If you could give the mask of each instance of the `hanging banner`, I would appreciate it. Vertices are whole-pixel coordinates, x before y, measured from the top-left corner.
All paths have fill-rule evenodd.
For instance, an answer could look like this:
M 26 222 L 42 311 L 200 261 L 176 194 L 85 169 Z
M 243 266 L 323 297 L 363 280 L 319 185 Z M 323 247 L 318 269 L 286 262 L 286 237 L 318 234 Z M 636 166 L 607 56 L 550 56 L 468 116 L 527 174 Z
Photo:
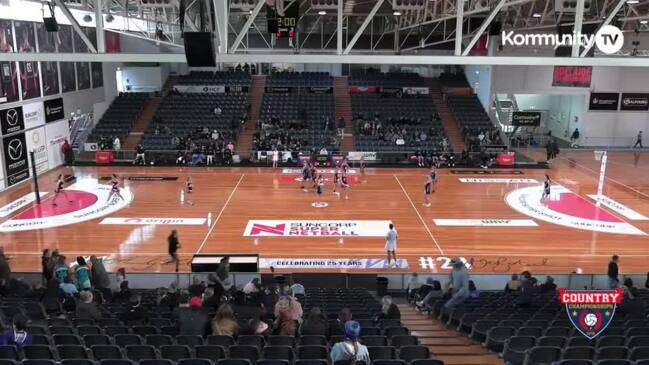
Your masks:
M 181 93 L 199 93 L 218 94 L 226 92 L 226 88 L 222 85 L 174 85 L 174 91 Z
M 427 87 L 403 87 L 402 90 L 403 94 L 410 95 L 428 95 L 429 93 L 429 88 Z
M 516 111 L 512 113 L 512 126 L 529 127 L 536 127 L 540 126 L 541 122 L 541 112 L 521 111 Z
M 618 107 L 620 95 L 619 93 L 591 93 L 589 101 L 589 110 L 608 111 L 614 111 L 618 110 Z
M 46 100 L 43 102 L 45 114 L 45 122 L 48 123 L 54 122 L 60 120 L 65 119 L 65 115 L 63 102 L 63 98 L 55 98 L 57 99 Z
M 382 87 L 379 89 L 381 94 L 390 95 L 400 95 L 402 92 L 402 88 L 384 87 Z
M 266 93 L 288 93 L 292 92 L 292 88 L 290 87 L 266 87 L 265 90 Z
M 309 87 L 308 90 L 311 93 L 322 94 L 333 93 L 333 87 Z
M 620 110 L 631 111 L 645 111 L 649 110 L 649 94 L 645 93 L 623 93 L 621 99 Z

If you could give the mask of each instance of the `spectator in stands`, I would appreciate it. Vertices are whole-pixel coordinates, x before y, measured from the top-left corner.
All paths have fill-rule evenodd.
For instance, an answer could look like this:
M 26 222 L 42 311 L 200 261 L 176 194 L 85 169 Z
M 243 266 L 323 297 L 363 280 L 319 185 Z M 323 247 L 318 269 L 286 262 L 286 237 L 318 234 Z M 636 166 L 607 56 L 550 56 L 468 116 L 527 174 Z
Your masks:
M 132 295 L 132 293 L 129 287 L 129 282 L 125 280 L 121 282 L 120 287 L 120 291 L 114 294 L 112 300 L 117 303 L 129 303 L 131 299 Z
M 222 114 L 222 110 L 218 105 L 213 109 L 213 113 L 216 115 L 220 115 Z
M 289 336 L 293 337 L 296 333 L 296 321 L 292 317 L 290 309 L 286 307 L 282 307 L 277 315 L 277 319 L 275 325 L 276 330 L 276 334 L 280 336 Z
M 292 320 L 300 322 L 302 321 L 303 311 L 301 303 L 294 297 L 289 289 L 284 296 L 280 297 L 278 301 L 275 306 L 275 316 L 279 318 L 279 314 L 283 311 L 287 311 L 289 313 Z
M 444 293 L 442 289 L 441 285 L 439 281 L 435 280 L 431 277 L 428 277 L 426 283 L 426 284 L 421 286 L 417 294 L 417 298 L 420 300 L 415 303 L 418 307 L 430 307 L 435 299 L 440 299 L 444 297 Z
M 638 289 L 634 287 L 631 278 L 626 278 L 630 281 L 625 280 L 624 290 L 622 302 L 617 308 L 616 312 L 623 315 L 630 317 L 644 318 L 646 309 L 644 300 L 642 298 Z
M 180 312 L 177 323 L 178 325 L 179 335 L 186 335 L 205 336 L 210 322 L 207 314 L 202 309 L 202 301 L 200 297 L 196 296 L 190 299 L 189 306 L 189 310 Z
M 64 293 L 60 287 L 58 280 L 54 279 L 50 279 L 47 284 L 46 288 L 40 299 L 46 313 L 50 315 L 58 315 L 61 311 L 61 304 L 64 299 Z
M 480 294 L 480 292 L 477 288 L 474 282 L 475 281 L 469 280 L 469 297 L 473 299 L 475 298 L 479 298 Z
M 123 281 L 126 281 L 126 275 L 125 268 L 119 268 L 115 273 L 115 280 L 117 287 L 118 290 L 121 290 Z
M 136 156 L 133 162 L 134 165 L 140 163 L 143 165 L 146 165 L 145 152 L 145 150 L 141 143 L 136 146 Z
M 222 304 L 219 308 L 214 318 L 211 323 L 212 334 L 217 335 L 236 336 L 238 332 L 239 328 L 238 324 L 233 311 L 229 304 Z
M 27 328 L 28 318 L 21 314 L 18 314 L 13 317 L 13 329 L 3 331 L 0 335 L 0 345 L 4 345 L 15 346 L 19 349 L 22 349 L 23 347 L 31 345 L 33 340 L 31 334 L 27 332 Z
M 469 297 L 469 275 L 466 269 L 464 262 L 458 258 L 454 258 L 451 262 L 452 266 L 452 271 L 450 275 L 449 288 L 451 295 L 450 299 L 445 303 L 444 307 L 446 312 L 449 313 L 456 307 L 463 304 L 465 300 Z
M 130 297 L 129 306 L 128 308 L 120 317 L 126 324 L 131 325 L 140 324 L 144 324 L 148 322 L 148 310 L 142 304 L 142 300 L 141 296 L 136 294 Z
M 308 318 L 304 321 L 300 327 L 300 335 L 311 335 L 326 336 L 329 332 L 329 326 L 328 322 L 319 307 L 313 307 L 310 312 Z
M 220 304 L 220 298 L 215 295 L 214 290 L 213 288 L 209 287 L 207 288 L 206 288 L 202 295 L 202 305 L 205 310 L 210 311 L 216 311 L 218 308 Z
M 381 297 L 381 302 L 382 306 L 381 311 L 377 317 L 377 320 L 388 319 L 400 319 L 401 317 L 400 311 L 396 304 L 394 304 L 391 296 L 386 296 Z
M 344 326 L 346 322 L 352 320 L 352 312 L 350 308 L 346 307 L 342 308 L 336 320 L 329 323 L 329 337 L 333 336 L 344 335 Z
M 177 284 L 175 282 L 171 282 L 168 289 L 164 288 L 161 288 L 158 293 L 157 301 L 158 305 L 163 307 L 167 307 L 171 310 L 175 309 L 179 306 L 180 302 L 180 294 L 177 288 Z
M 113 149 L 117 152 L 119 152 L 121 149 L 121 142 L 119 138 L 120 137 L 115 137 L 114 141 L 113 142 Z
M 195 275 L 192 279 L 192 283 L 188 288 L 189 293 L 191 297 L 201 297 L 205 289 L 205 283 L 201 281 L 200 277 L 196 276 Z
M 76 260 L 77 262 L 77 266 L 75 270 L 77 282 L 77 286 L 78 290 L 85 290 L 91 288 L 91 281 L 90 279 L 91 275 L 90 270 L 87 265 L 85 260 L 82 256 L 78 256 Z
M 231 288 L 232 284 L 229 277 L 230 275 L 229 270 L 230 266 L 229 261 L 229 256 L 224 256 L 220 261 L 217 268 L 215 275 L 210 273 L 209 278 L 211 282 L 217 283 L 221 286 L 226 290 L 228 290 Z
M 370 364 L 371 362 L 367 347 L 363 345 L 359 342 L 359 338 L 361 331 L 361 327 L 359 323 L 355 321 L 347 321 L 344 325 L 344 329 L 345 341 L 336 343 L 331 349 L 330 355 L 332 364 L 334 364 L 338 361 L 351 361 L 352 364 L 363 361 L 366 364 Z
M 263 313 L 259 312 L 252 318 L 247 322 L 246 328 L 241 330 L 241 334 L 256 335 L 265 337 L 269 335 L 270 330 L 270 326 L 265 321 Z
M 346 123 L 345 118 L 341 116 L 338 121 L 338 126 L 337 124 L 338 130 L 338 135 L 342 138 L 340 139 L 344 139 L 344 133 L 346 125 Z
M 577 146 L 579 141 L 580 133 L 578 128 L 575 128 L 575 129 L 571 135 L 570 139 L 571 145 L 573 148 Z
M 259 282 L 259 278 L 254 278 L 244 286 L 243 291 L 246 295 L 248 295 L 259 292 L 261 287 Z
M 534 297 L 537 292 L 537 288 L 534 287 L 533 279 L 529 271 L 525 271 L 521 273 L 521 278 L 520 293 L 518 301 L 518 307 L 529 307 L 533 302 Z
M 412 274 L 409 280 L 406 288 L 407 296 L 408 300 L 411 300 L 415 295 L 423 284 L 419 278 L 417 273 L 412 273 Z
M 4 281 L 5 283 L 9 283 L 11 280 L 11 269 L 9 263 L 9 259 L 4 253 L 4 248 L 0 246 L 0 280 Z
M 639 131 L 637 135 L 636 142 L 633 147 L 635 148 L 638 147 L 643 148 L 642 141 L 642 136 L 643 132 L 641 131 Z
M 94 302 L 94 297 L 91 291 L 84 290 L 80 294 L 80 300 L 76 304 L 76 310 L 75 314 L 77 319 L 83 319 L 98 320 L 102 318 L 102 316 L 97 306 Z
M 543 284 L 539 285 L 539 291 L 542 293 L 546 292 L 548 293 L 552 293 L 556 291 L 557 286 L 554 282 L 554 278 L 550 276 L 546 276 L 546 280 Z
M 102 259 L 97 257 L 93 255 L 90 257 L 91 267 L 91 283 L 94 288 L 103 292 L 110 291 L 110 280 L 107 273 Z
M 295 283 L 290 287 L 291 293 L 292 291 L 293 296 L 302 295 L 300 296 L 305 296 L 306 294 L 305 289 L 303 285 L 299 283 Z
M 74 284 L 74 280 L 70 275 L 64 279 L 63 283 L 60 284 L 60 287 L 67 296 L 73 296 L 79 293 L 76 285 Z
M 68 266 L 66 262 L 65 256 L 59 255 L 57 256 L 56 257 L 57 263 L 54 269 L 54 275 L 57 280 L 61 283 L 63 283 L 65 279 L 69 276 L 69 270 Z
M 521 282 L 518 275 L 519 274 L 512 274 L 511 277 L 510 281 L 506 284 L 505 291 L 507 292 L 518 291 L 520 288 Z
M 48 282 L 53 276 L 53 268 L 51 262 L 51 253 L 49 249 L 44 249 L 42 253 L 41 259 L 42 275 L 41 273 L 42 278 L 42 282 L 43 286 L 46 286 Z
M 610 260 L 608 266 L 607 274 L 608 280 L 608 284 L 609 288 L 616 288 L 619 286 L 618 269 L 618 263 L 619 259 L 618 255 L 613 255 Z
M 74 160 L 74 155 L 72 147 L 69 143 L 68 140 L 65 140 L 61 147 L 61 152 L 63 156 L 63 160 L 66 166 L 71 166 Z

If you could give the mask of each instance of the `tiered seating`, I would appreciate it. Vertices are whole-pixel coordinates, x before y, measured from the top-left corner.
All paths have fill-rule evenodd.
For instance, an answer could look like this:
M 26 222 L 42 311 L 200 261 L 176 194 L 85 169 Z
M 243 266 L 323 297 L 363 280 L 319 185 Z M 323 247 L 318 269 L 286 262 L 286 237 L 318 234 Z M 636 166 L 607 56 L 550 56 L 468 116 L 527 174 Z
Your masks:
M 534 296 L 530 305 L 519 305 L 518 295 L 514 293 L 494 292 L 482 292 L 481 297 L 468 300 L 464 306 L 446 314 L 442 309 L 443 300 L 434 301 L 432 311 L 443 318 L 451 326 L 466 334 L 475 341 L 483 344 L 491 351 L 502 354 L 504 361 L 510 365 L 531 364 L 548 364 L 563 361 L 562 364 L 603 365 L 614 360 L 615 364 L 622 364 L 627 361 L 649 363 L 649 323 L 642 312 L 637 315 L 627 314 L 619 308 L 609 326 L 597 338 L 590 340 L 574 328 L 567 315 L 565 306 L 560 303 L 553 291 Z M 643 301 L 649 300 L 649 293 L 645 291 L 642 295 Z
M 352 73 L 349 81 L 349 85 L 358 86 L 394 87 L 426 87 L 425 79 L 416 73 L 398 72 L 393 72 L 385 73 L 373 71 L 360 71 Z
M 89 142 L 96 142 L 105 139 L 112 141 L 115 137 L 119 137 L 123 142 L 129 134 L 135 122 L 147 101 L 150 95 L 144 93 L 120 93 L 111 104 L 93 130 L 88 139 Z
M 275 74 L 267 79 L 266 87 L 291 87 L 290 93 L 280 93 L 266 92 L 262 103 L 259 132 L 254 135 L 253 150 L 270 150 L 274 146 L 280 149 L 296 151 L 325 147 L 329 152 L 337 149 L 335 137 L 335 127 L 327 128 L 328 124 L 332 124 L 335 118 L 335 102 L 333 93 L 310 93 L 308 87 L 333 87 L 333 78 L 327 73 L 292 73 L 284 72 Z
M 436 118 L 435 107 L 427 95 L 407 97 L 382 97 L 376 94 L 351 94 L 354 117 L 354 130 L 357 149 L 361 151 L 404 151 L 425 150 L 432 151 L 441 150 L 441 141 L 446 136 L 442 126 Z M 394 140 L 399 137 L 404 139 L 405 144 L 397 145 Z M 372 124 L 378 125 L 382 126 L 376 133 L 372 131 Z M 366 127 L 367 123 L 370 127 L 369 131 Z M 422 131 L 426 137 L 422 138 Z M 406 134 L 402 133 L 405 128 Z
M 236 140 L 236 132 L 240 123 L 246 112 L 247 102 L 247 93 L 237 93 L 209 94 L 187 94 L 179 95 L 173 94 L 165 97 L 160 106 L 152 123 L 150 123 L 142 139 L 142 143 L 145 148 L 155 150 L 176 150 L 179 146 L 171 142 L 173 138 L 185 139 L 194 132 L 206 128 L 210 131 L 217 130 L 222 137 L 219 141 L 227 143 Z M 215 114 L 214 109 L 218 106 L 221 110 L 221 114 Z M 194 143 L 200 143 L 200 141 L 193 138 Z
M 443 88 L 470 88 L 470 84 L 468 82 L 465 75 L 461 73 L 456 74 L 454 73 L 442 73 L 439 77 L 440 83 Z
M 210 71 L 192 71 L 187 75 L 180 75 L 171 80 L 176 84 L 187 85 L 214 85 L 237 86 L 246 86 L 250 85 L 251 77 L 249 73 L 241 71 L 218 71 L 214 72 Z
M 271 87 L 312 87 L 333 86 L 333 77 L 326 72 L 290 72 L 276 72 L 266 79 L 266 86 Z
M 476 138 L 481 132 L 487 137 L 482 143 L 483 145 L 494 144 L 500 144 L 501 142 L 496 129 L 484 109 L 477 96 L 473 95 L 469 96 L 447 95 L 447 102 L 459 123 L 468 145 L 474 149 L 481 144 Z
M 104 318 L 98 321 L 74 319 L 73 315 L 47 318 L 40 304 L 32 299 L 4 298 L 0 313 L 5 323 L 9 323 L 14 314 L 22 313 L 32 319 L 27 331 L 33 335 L 33 344 L 20 349 L 13 346 L 0 346 L 0 362 L 6 365 L 23 360 L 38 360 L 38 365 L 54 365 L 54 360 L 64 365 L 93 365 L 93 361 L 106 365 L 174 365 L 290 365 L 325 365 L 329 363 L 331 346 L 344 339 L 339 335 L 334 335 L 329 338 L 322 336 L 304 336 L 298 337 L 241 335 L 237 337 L 209 335 L 205 337 L 189 335 L 178 335 L 175 323 L 175 314 L 168 307 L 156 305 L 156 292 L 152 290 L 133 292 L 142 296 L 142 306 L 150 311 L 148 323 L 130 324 L 121 322 L 120 315 L 124 309 L 121 304 L 104 304 Z M 431 359 L 428 347 L 419 346 L 417 338 L 410 335 L 409 330 L 401 326 L 399 320 L 386 320 L 376 323 L 372 318 L 381 308 L 379 303 L 364 289 L 310 289 L 306 291 L 306 297 L 298 297 L 308 312 L 309 307 L 318 306 L 324 309 L 329 318 L 334 318 L 343 307 L 350 307 L 355 318 L 363 327 L 361 340 L 368 348 L 373 365 L 444 365 L 440 361 Z M 239 315 L 239 321 L 244 324 L 247 319 Z

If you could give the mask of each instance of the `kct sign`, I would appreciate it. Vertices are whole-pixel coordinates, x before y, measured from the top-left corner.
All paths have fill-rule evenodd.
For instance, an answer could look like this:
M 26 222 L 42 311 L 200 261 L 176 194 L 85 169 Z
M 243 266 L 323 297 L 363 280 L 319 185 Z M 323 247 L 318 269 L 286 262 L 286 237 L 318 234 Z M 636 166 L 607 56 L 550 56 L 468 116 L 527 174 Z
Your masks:
M 376 220 L 368 221 L 363 221 L 343 220 L 339 221 L 319 220 L 250 220 L 247 225 L 243 235 L 257 237 L 362 237 L 384 237 L 388 231 L 391 221 Z

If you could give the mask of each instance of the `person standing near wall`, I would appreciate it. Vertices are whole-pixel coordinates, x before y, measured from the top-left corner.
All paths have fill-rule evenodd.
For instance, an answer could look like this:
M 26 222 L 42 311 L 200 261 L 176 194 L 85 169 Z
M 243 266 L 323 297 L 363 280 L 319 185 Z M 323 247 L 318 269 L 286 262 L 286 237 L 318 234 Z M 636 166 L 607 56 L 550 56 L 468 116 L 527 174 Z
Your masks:
M 578 128 L 575 128 L 570 138 L 571 146 L 571 148 L 578 147 L 579 137 L 580 137 L 580 133 Z
M 635 148 L 639 146 L 639 148 L 643 148 L 642 141 L 642 136 L 643 132 L 642 131 L 638 131 L 636 142 L 633 147 Z

